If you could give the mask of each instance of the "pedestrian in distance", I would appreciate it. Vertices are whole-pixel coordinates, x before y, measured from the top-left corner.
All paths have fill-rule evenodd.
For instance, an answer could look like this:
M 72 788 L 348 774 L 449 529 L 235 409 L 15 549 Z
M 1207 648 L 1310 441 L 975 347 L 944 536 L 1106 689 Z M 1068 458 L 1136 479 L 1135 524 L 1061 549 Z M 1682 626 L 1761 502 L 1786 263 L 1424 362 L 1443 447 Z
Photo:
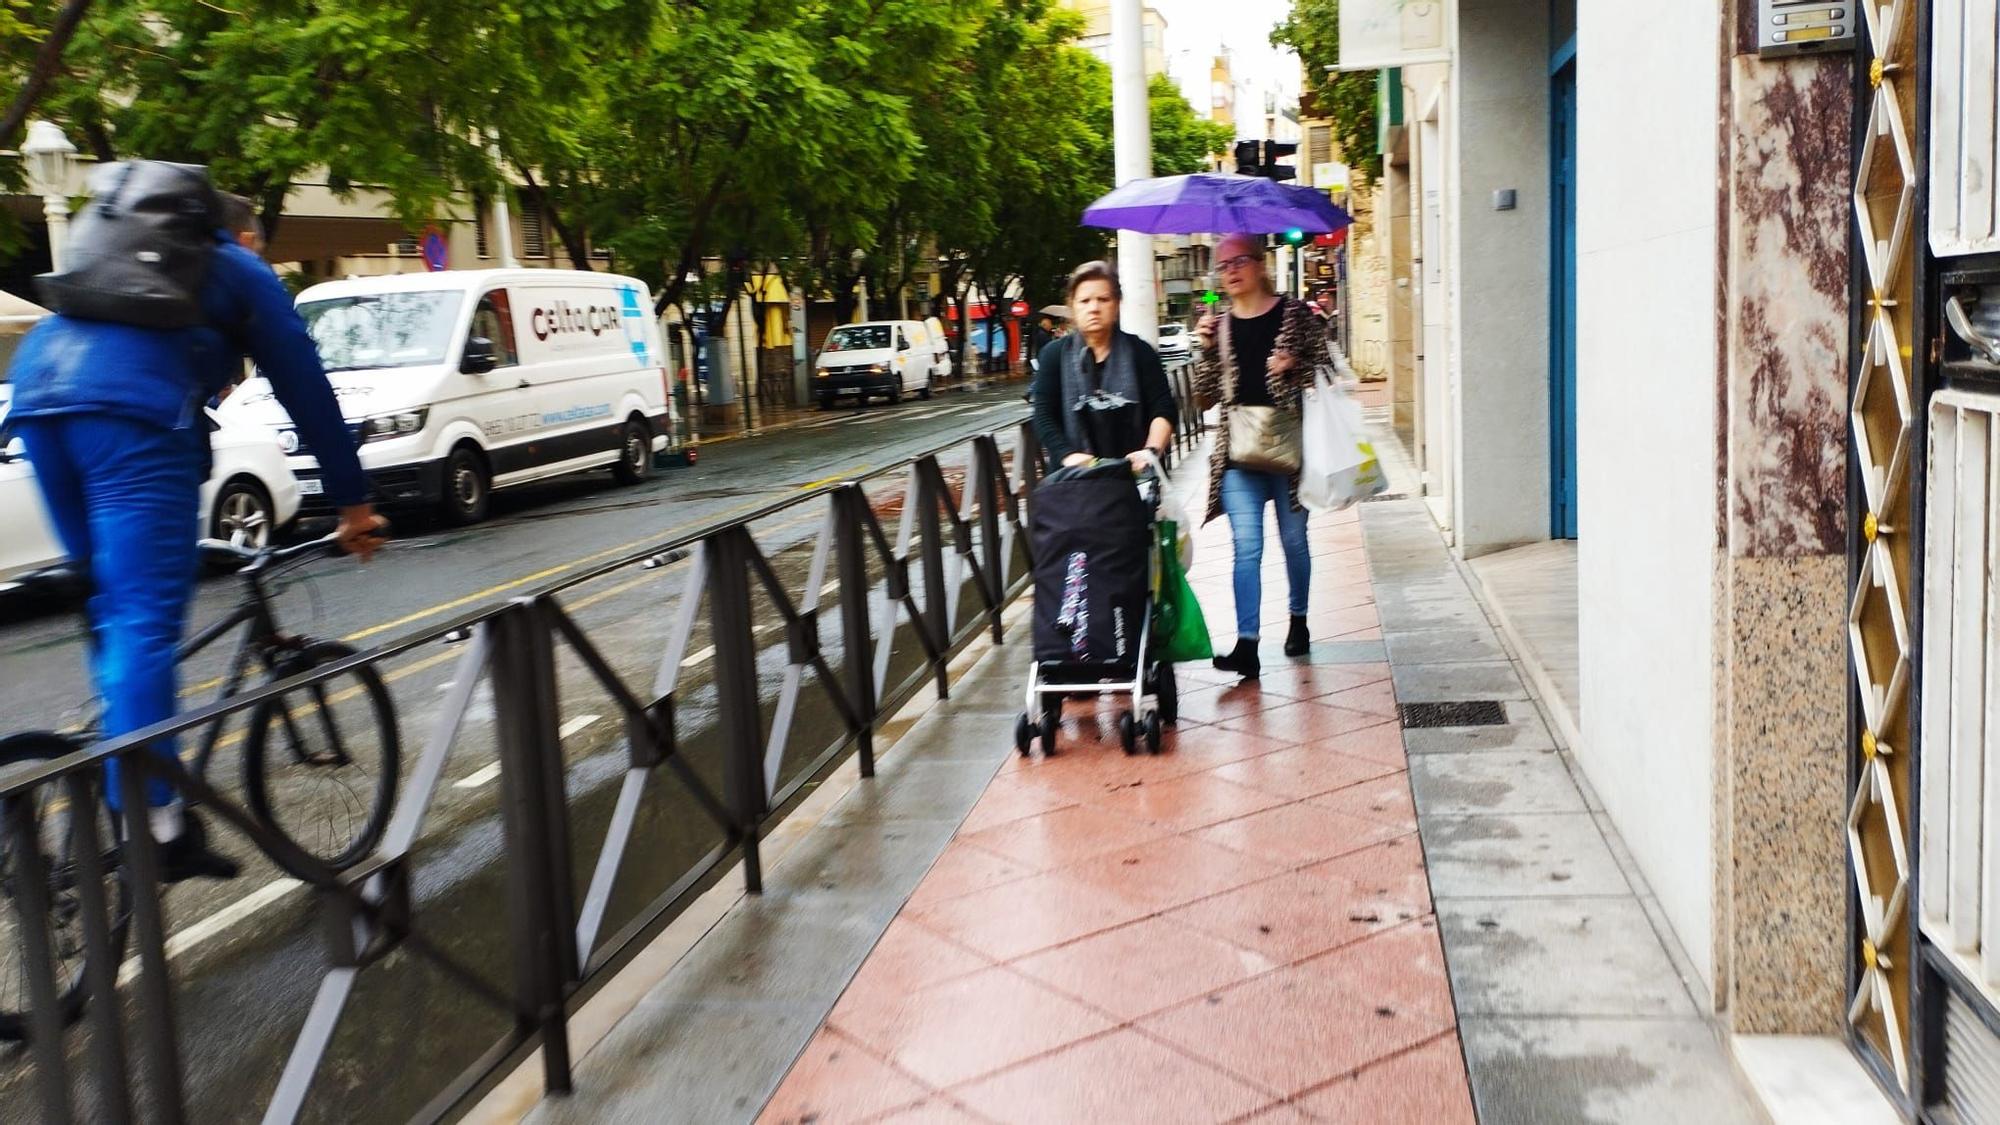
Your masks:
M 175 654 L 197 576 L 196 529 L 199 491 L 209 471 L 208 431 L 202 407 L 253 358 L 321 466 L 326 492 L 339 509 L 339 545 L 365 562 L 385 525 L 367 500 L 366 482 L 332 387 L 290 294 L 272 270 L 228 228 L 225 209 L 202 167 L 135 161 L 101 167 L 93 178 L 94 197 L 73 229 L 66 270 L 40 279 L 44 301 L 56 310 L 24 338 L 7 373 L 15 389 L 11 411 L 58 538 L 90 580 L 91 671 L 103 705 L 103 735 L 113 738 L 170 718 L 179 711 Z M 234 878 L 238 865 L 210 848 L 202 822 L 169 785 L 149 783 L 147 824 L 161 847 L 162 879 Z M 120 806 L 115 762 L 107 771 L 107 801 Z M 165 759 L 176 755 L 172 740 L 161 739 L 147 748 Z
M 1076 267 L 1066 288 L 1075 332 L 1042 348 L 1033 385 L 1033 421 L 1038 438 L 1049 460 L 1065 467 L 1085 465 L 1099 458 L 1128 458 L 1136 472 L 1146 465 L 1146 452 L 1164 457 L 1172 438 L 1177 408 L 1157 352 L 1148 342 L 1118 328 L 1122 290 L 1115 270 L 1107 262 L 1095 261 Z M 1125 409 L 1094 409 L 1121 399 Z
M 1250 408 L 1266 408 L 1275 423 L 1297 433 L 1303 393 L 1316 367 L 1331 362 L 1320 318 L 1302 301 L 1276 293 L 1266 269 L 1264 248 L 1258 235 L 1231 234 L 1215 250 L 1216 268 L 1230 305 L 1225 313 L 1207 312 L 1195 329 L 1201 350 L 1194 377 L 1195 397 L 1203 408 L 1220 403 L 1220 423 L 1211 456 L 1209 500 L 1204 522 L 1227 512 L 1234 546 L 1233 583 L 1238 640 L 1232 652 L 1213 658 L 1214 667 L 1247 678 L 1258 678 L 1265 506 L 1274 508 L 1287 577 L 1290 620 L 1282 651 L 1289 657 L 1307 653 L 1310 641 L 1306 617 L 1310 582 L 1306 511 L 1298 500 L 1299 473 L 1296 463 L 1288 473 L 1231 459 L 1232 414 Z

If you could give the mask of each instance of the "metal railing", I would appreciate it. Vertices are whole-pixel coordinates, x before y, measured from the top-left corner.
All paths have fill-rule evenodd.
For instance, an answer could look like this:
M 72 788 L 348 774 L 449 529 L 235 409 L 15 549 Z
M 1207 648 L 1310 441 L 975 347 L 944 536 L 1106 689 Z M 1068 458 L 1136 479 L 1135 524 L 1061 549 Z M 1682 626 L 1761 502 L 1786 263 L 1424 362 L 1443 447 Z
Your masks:
M 984 631 L 1001 640 L 1003 608 L 1028 584 L 1024 509 L 1043 459 L 1028 422 L 953 442 L 856 479 L 821 486 L 718 525 L 656 543 L 536 592 L 20 773 L 0 786 L 0 809 L 18 872 L 43 870 L 46 808 L 99 809 L 104 764 L 117 760 L 124 810 L 143 810 L 146 780 L 163 778 L 306 885 L 323 924 L 313 997 L 275 1080 L 244 1074 L 226 1095 L 232 1115 L 270 1090 L 260 1115 L 268 1123 L 355 1112 L 327 1104 L 326 1071 L 340 1033 L 384 1001 L 378 975 L 419 962 L 454 1003 L 484 1006 L 501 1030 L 464 1048 L 476 1061 L 443 1067 L 381 1113 L 434 1121 L 458 1114 L 539 1048 L 548 1092 L 572 1088 L 568 1021 L 577 1006 L 739 859 L 749 893 L 763 886 L 759 840 L 816 782 L 853 752 L 863 777 L 874 776 L 874 734 L 882 722 L 929 683 L 948 695 L 950 660 Z M 175 997 L 192 987 L 171 974 L 157 851 L 142 814 L 125 816 L 122 845 L 104 840 L 98 815 L 68 816 L 69 846 L 76 857 L 88 1007 L 75 1028 L 64 1028 L 50 888 L 41 878 L 16 878 L 7 908 L 17 912 L 31 1019 L 26 1076 L 45 1120 L 181 1120 L 214 1112 L 193 1109 Z M 265 700 L 464 636 L 425 745 L 408 770 L 382 844 L 356 867 L 336 871 L 264 826 L 235 799 L 145 748 L 155 740 L 224 722 Z M 458 948 L 460 921 L 418 879 L 416 852 L 445 830 L 429 822 L 481 682 L 490 688 L 499 783 L 498 848 L 505 903 L 497 975 Z M 685 584 L 652 683 L 637 687 L 579 621 L 583 585 L 663 564 L 685 565 Z M 580 812 L 586 796 L 564 759 L 559 650 L 592 690 L 609 698 L 622 724 L 623 758 L 595 861 L 583 879 L 575 840 L 595 823 Z M 700 859 L 665 872 L 665 888 L 615 908 L 624 874 L 662 820 L 697 836 Z M 752 528 L 782 513 L 810 515 L 819 508 L 802 585 L 780 575 Z M 712 644 L 712 730 L 677 715 L 691 638 L 704 627 Z M 132 987 L 121 997 L 114 933 L 129 900 Z M 782 666 L 782 684 L 771 699 L 759 680 Z M 404 1058 L 343 1067 L 376 1075 Z M 753 623 L 758 600 L 776 611 L 761 629 Z

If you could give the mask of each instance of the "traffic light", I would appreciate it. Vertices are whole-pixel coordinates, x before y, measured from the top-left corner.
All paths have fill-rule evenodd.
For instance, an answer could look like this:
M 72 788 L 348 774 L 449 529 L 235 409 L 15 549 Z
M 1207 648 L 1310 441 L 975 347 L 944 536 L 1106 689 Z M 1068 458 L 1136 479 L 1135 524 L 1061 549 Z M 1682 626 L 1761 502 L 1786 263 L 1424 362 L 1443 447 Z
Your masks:
M 1263 175 L 1271 179 L 1280 181 L 1295 179 L 1297 175 L 1296 167 L 1278 164 L 1278 160 L 1283 157 L 1291 156 L 1297 152 L 1299 144 L 1292 142 L 1282 142 L 1268 141 L 1263 144 Z
M 1235 143 L 1234 154 L 1237 175 L 1261 176 L 1260 142 L 1256 140 L 1245 140 Z
M 1220 301 L 1219 294 L 1211 290 L 1202 292 L 1202 302 L 1207 305 L 1215 305 Z
M 1298 173 L 1294 167 L 1276 163 L 1279 158 L 1296 154 L 1298 147 L 1297 143 L 1251 140 L 1236 142 L 1234 153 L 1237 174 L 1281 181 L 1295 179 Z
M 1297 246 L 1301 244 L 1305 239 L 1304 232 L 1299 228 L 1290 228 L 1284 232 L 1283 236 L 1284 240 L 1288 245 Z

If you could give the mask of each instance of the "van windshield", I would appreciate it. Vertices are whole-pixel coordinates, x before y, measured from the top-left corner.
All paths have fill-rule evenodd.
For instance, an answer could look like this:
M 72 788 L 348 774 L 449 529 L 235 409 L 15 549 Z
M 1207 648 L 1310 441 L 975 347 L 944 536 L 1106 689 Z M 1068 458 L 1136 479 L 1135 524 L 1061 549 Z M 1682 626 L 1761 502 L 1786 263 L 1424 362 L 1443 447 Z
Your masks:
M 844 351 L 878 349 L 885 349 L 891 347 L 891 331 L 889 325 L 849 325 L 836 328 L 829 337 L 825 351 Z
M 443 363 L 454 340 L 454 328 L 463 295 L 453 290 L 373 294 L 308 301 L 298 307 L 327 371 L 331 372 L 435 365 Z

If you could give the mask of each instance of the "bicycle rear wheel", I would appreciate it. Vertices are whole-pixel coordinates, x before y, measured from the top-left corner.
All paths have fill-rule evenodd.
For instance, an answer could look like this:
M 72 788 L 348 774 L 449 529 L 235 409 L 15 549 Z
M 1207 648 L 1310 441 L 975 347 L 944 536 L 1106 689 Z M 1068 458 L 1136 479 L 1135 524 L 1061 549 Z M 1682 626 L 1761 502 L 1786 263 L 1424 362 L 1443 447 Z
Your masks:
M 344 869 L 362 860 L 380 841 L 392 809 L 399 768 L 399 740 L 394 707 L 385 683 L 371 667 L 362 666 L 266 699 L 253 708 L 248 721 L 243 763 L 246 803 L 260 822 L 333 868 Z M 355 655 L 355 649 L 337 642 L 312 642 L 272 670 L 273 680 L 287 678 Z
M 0 1040 L 19 1041 L 28 1037 L 31 998 L 17 897 L 24 878 L 37 877 L 45 883 L 50 907 L 45 926 L 53 956 L 60 1018 L 65 1025 L 77 1021 L 86 1004 L 86 938 L 79 865 L 74 851 L 72 818 L 77 814 L 59 783 L 41 785 L 31 797 L 41 855 L 39 876 L 27 870 L 10 834 L 0 825 L 0 986 Z M 112 910 L 109 927 L 113 960 L 122 960 L 131 914 L 130 886 L 120 857 L 111 812 L 99 801 L 90 813 L 98 818 L 97 834 L 106 900 Z M 80 748 L 70 740 L 50 732 L 31 732 L 0 738 L 0 783 Z

